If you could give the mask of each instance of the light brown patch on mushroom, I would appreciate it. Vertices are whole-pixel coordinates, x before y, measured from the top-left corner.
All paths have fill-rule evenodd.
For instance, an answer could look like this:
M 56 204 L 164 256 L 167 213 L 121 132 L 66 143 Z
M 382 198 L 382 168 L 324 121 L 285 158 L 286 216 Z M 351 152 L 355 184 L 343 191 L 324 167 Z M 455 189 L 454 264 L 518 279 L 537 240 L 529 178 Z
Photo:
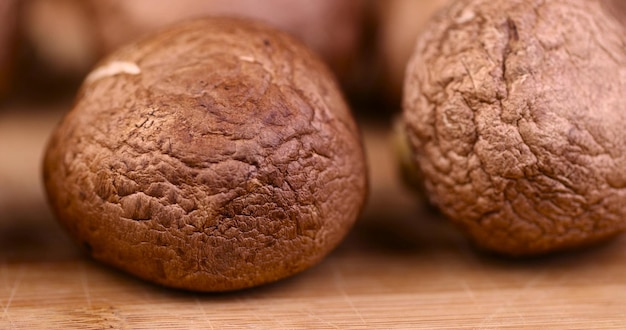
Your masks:
M 101 66 L 92 71 L 85 79 L 88 82 L 92 82 L 96 80 L 120 74 L 125 74 L 136 75 L 141 73 L 141 69 L 134 63 L 125 61 L 112 61 Z

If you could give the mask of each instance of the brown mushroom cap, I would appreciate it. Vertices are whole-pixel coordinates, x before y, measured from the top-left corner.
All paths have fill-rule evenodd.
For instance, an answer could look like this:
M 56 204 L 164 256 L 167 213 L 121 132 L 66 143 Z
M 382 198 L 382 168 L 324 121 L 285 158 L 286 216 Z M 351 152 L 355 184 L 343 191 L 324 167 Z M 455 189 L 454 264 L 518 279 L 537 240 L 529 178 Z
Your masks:
M 463 227 L 479 246 L 503 253 L 515 255 L 534 254 L 592 243 L 616 234 L 626 227 L 626 105 L 626 31 L 598 0 L 556 1 L 528 0 L 462 0 L 455 2 L 433 20 L 420 38 L 408 68 L 403 102 L 407 136 L 431 199 L 445 214 Z
M 366 169 L 358 130 L 332 76 L 318 58 L 288 35 L 261 24 L 243 20 L 214 18 L 183 23 L 144 40 L 121 49 L 103 61 L 86 79 L 73 108 L 52 136 L 45 156 L 44 177 L 49 200 L 60 221 L 76 239 L 88 247 L 93 257 L 146 279 L 172 287 L 205 291 L 235 290 L 270 282 L 299 272 L 318 262 L 341 241 L 357 217 L 366 196 Z

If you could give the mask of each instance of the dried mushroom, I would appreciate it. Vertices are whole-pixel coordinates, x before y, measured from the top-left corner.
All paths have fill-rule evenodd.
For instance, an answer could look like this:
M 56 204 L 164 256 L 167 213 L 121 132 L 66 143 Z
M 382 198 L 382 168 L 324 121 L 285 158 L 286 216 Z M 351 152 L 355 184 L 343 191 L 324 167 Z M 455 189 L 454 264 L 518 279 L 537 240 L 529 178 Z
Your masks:
M 124 47 L 107 58 L 87 77 L 71 110 L 53 134 L 45 155 L 44 178 L 49 200 L 60 221 L 73 237 L 87 247 L 93 257 L 145 279 L 168 286 L 201 291 L 220 291 L 246 288 L 274 281 L 299 272 L 318 262 L 342 240 L 359 214 L 366 196 L 366 169 L 358 129 L 332 75 L 315 55 L 289 35 L 262 24 L 244 20 L 214 18 L 193 21 L 174 26 L 144 40 Z
M 403 101 L 405 131 L 426 190 L 432 202 L 469 234 L 479 246 L 509 255 L 528 255 L 582 246 L 613 236 L 626 228 L 626 102 L 626 30 L 601 0 L 552 1 L 534 0 L 489 1 L 485 0 L 461 0 L 454 2 L 435 18 L 420 37 L 408 68 Z

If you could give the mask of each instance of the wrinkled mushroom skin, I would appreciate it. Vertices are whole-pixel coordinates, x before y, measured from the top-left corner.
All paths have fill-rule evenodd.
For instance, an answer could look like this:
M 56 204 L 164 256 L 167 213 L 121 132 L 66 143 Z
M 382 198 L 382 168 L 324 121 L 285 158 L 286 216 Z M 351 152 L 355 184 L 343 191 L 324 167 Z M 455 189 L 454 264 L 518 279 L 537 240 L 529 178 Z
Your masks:
M 456 2 L 435 18 L 419 39 L 407 71 L 403 117 L 408 138 L 431 200 L 450 218 L 464 228 L 478 245 L 504 254 L 521 255 L 535 254 L 579 246 L 601 240 L 622 231 L 626 225 L 626 76 L 626 31 L 599 2 L 586 0 L 567 1 L 514 0 L 510 1 L 462 0 Z
M 358 130 L 333 78 L 318 58 L 289 36 L 261 24 L 232 19 L 208 19 L 181 24 L 119 51 L 106 59 L 86 78 L 72 110 L 64 119 L 52 137 L 45 156 L 45 183 L 50 202 L 60 221 L 76 239 L 84 244 L 95 258 L 147 279 L 167 286 L 202 291 L 221 291 L 245 288 L 277 280 L 301 271 L 318 262 L 341 241 L 355 220 L 365 199 L 366 171 Z

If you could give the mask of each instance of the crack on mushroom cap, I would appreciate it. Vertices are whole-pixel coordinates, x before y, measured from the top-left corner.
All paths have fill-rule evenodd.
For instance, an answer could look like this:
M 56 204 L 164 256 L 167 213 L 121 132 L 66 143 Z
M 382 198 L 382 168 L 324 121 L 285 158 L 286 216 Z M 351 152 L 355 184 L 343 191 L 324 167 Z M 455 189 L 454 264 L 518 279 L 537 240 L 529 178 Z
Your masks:
M 364 158 L 356 125 L 326 68 L 310 53 L 288 36 L 257 24 L 238 20 L 212 19 L 186 23 L 114 53 L 109 61 L 131 61 L 142 68 L 141 75 L 119 75 L 112 79 L 87 81 L 80 92 L 77 103 L 53 138 L 46 156 L 46 187 L 63 223 L 76 236 L 89 243 L 94 256 L 142 277 L 167 285 L 189 289 L 215 291 L 238 289 L 273 281 L 300 271 L 316 263 L 340 242 L 356 218 L 364 202 L 366 186 Z M 273 45 L 271 52 L 262 45 L 268 41 Z M 255 61 L 242 60 L 252 53 Z
M 621 202 L 626 196 L 626 150 L 623 126 L 626 120 L 622 98 L 626 89 L 626 51 L 623 28 L 602 9 L 597 1 L 506 1 L 462 0 L 455 3 L 437 17 L 419 40 L 407 72 L 404 118 L 409 139 L 415 153 L 414 158 L 424 173 L 426 187 L 432 200 L 449 217 L 466 229 L 477 244 L 506 254 L 532 254 L 594 242 L 624 230 L 626 210 Z

